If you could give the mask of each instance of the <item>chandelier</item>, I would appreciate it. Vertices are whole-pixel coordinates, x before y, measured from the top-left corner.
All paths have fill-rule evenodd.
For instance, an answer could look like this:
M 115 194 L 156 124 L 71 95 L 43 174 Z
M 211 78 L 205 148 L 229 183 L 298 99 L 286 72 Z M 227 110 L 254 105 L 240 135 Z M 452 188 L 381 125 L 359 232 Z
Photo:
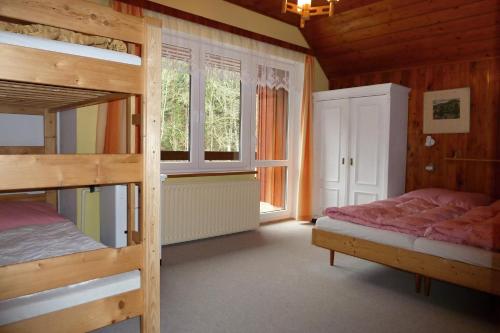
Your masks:
M 329 5 L 319 6 L 311 6 L 311 0 L 298 0 L 297 4 L 288 2 L 287 0 L 283 0 L 282 7 L 282 13 L 290 12 L 298 14 L 301 16 L 300 25 L 301 29 L 305 26 L 305 22 L 310 19 L 311 16 L 326 15 L 333 16 L 333 1 L 340 1 L 338 0 L 327 0 Z

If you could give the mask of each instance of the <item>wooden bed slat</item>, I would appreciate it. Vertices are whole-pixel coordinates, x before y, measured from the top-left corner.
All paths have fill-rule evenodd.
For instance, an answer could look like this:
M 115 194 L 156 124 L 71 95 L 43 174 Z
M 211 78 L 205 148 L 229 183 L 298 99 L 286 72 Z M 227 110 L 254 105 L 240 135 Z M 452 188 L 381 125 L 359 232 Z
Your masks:
M 500 295 L 500 271 L 483 267 L 468 264 L 435 256 L 399 248 L 339 234 L 318 229 L 313 229 L 312 234 L 312 242 L 314 245 L 353 256 L 382 264 L 435 279 L 453 283 L 463 286 L 497 295 Z M 495 256 L 493 260 L 496 261 L 497 268 L 500 263 L 500 256 Z
M 33 318 L 0 327 L 1 333 L 8 333 L 12 332 L 21 333 L 25 332 L 28 333 L 40 331 L 40 330 L 54 332 L 85 332 L 97 329 L 114 323 L 120 321 L 135 317 L 142 313 L 142 299 L 143 297 L 141 289 L 98 300 Z
M 0 61 L 0 80 L 17 81 L 65 87 L 89 89 L 95 91 L 97 90 L 135 94 L 143 94 L 142 66 L 138 66 L 103 60 L 84 57 L 5 44 L 1 44 Z
M 38 292 L 40 291 L 62 287 L 81 282 L 135 270 L 142 268 L 142 245 L 136 245 L 118 249 L 110 248 L 84 252 L 29 262 L 5 266 L 0 266 L 0 300 L 13 298 Z
M 124 14 L 118 12 L 109 7 L 106 7 L 87 1 L 47 0 L 42 1 L 32 0 L 3 0 L 0 9 L 0 16 L 36 23 L 63 28 L 74 31 L 88 34 L 113 38 L 135 43 L 143 44 L 143 18 Z
M 0 155 L 0 191 L 31 189 L 40 189 L 97 185 L 134 183 L 142 181 L 142 155 L 116 154 L 74 155 L 70 154 L 58 155 L 47 154 L 45 155 Z

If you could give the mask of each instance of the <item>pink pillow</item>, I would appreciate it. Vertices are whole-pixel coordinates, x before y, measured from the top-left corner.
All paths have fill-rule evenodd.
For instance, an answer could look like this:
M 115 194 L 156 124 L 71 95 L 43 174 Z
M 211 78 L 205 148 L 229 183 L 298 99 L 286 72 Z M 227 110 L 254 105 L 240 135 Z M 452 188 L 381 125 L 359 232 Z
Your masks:
M 0 231 L 31 225 L 43 225 L 66 221 L 68 220 L 58 214 L 56 210 L 47 203 L 39 202 L 4 201 L 0 201 Z
M 488 196 L 480 193 L 462 192 L 438 188 L 427 188 L 429 189 L 424 189 L 413 191 L 403 195 L 405 197 L 426 199 L 440 206 L 450 205 L 463 208 L 467 210 L 477 206 L 488 206 L 491 202 L 491 198 Z

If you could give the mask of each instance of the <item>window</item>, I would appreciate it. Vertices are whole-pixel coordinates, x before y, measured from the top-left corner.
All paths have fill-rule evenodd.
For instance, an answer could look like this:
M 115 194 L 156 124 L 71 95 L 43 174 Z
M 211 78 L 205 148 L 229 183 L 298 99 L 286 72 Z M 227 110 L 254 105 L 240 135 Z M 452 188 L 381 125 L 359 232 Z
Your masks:
M 163 116 L 163 120 L 161 134 L 161 159 L 178 162 L 190 161 L 190 126 L 191 92 L 191 50 L 187 48 L 168 44 L 164 44 L 162 48 L 162 96 L 161 105 Z
M 260 182 L 260 208 L 261 214 L 279 214 L 283 213 L 288 214 L 287 209 L 289 209 L 287 192 L 291 185 L 288 176 L 291 163 L 288 159 L 289 153 L 289 139 L 288 134 L 290 121 L 289 108 L 290 99 L 289 94 L 289 71 L 272 66 L 258 65 L 257 70 L 256 104 L 255 159 L 254 164 L 257 170 L 257 177 Z
M 205 161 L 236 161 L 240 160 L 241 140 L 241 62 L 240 60 L 209 53 L 205 53 L 205 117 L 204 144 L 205 150 L 204 155 Z
M 283 62 L 249 53 L 244 50 L 212 44 L 202 39 L 191 39 L 176 35 L 164 35 L 162 78 L 162 103 L 163 121 L 161 139 L 162 155 L 162 170 L 169 173 L 244 170 L 256 170 L 261 186 L 261 211 L 268 219 L 290 217 L 293 204 L 293 190 L 295 175 L 293 156 L 298 134 L 298 114 L 301 94 L 292 92 L 290 85 L 301 66 L 295 63 Z

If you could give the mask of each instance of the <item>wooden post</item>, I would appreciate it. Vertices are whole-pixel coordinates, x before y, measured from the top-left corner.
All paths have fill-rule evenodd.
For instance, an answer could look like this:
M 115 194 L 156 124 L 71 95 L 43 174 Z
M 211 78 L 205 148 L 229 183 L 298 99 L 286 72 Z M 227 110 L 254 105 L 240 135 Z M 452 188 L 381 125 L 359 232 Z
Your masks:
M 44 153 L 47 154 L 56 154 L 56 136 L 57 138 L 56 114 L 46 111 L 44 113 L 44 144 L 45 148 Z M 57 190 L 47 190 L 46 193 L 46 201 L 57 209 Z
M 135 140 L 136 131 L 135 130 L 135 126 L 133 123 L 133 117 L 135 113 L 135 96 L 127 97 L 126 108 L 126 128 L 127 132 L 126 143 L 127 154 L 136 153 Z M 135 223 L 135 184 L 127 184 L 127 245 L 132 245 L 136 243 L 133 237 L 135 230 L 136 232 Z
M 335 251 L 331 250 L 330 251 L 330 266 L 334 266 Z
M 419 293 L 421 289 L 421 285 L 422 277 L 420 274 L 415 274 L 415 287 L 416 293 Z
M 144 313 L 141 319 L 141 328 L 143 333 L 160 332 L 160 244 L 159 240 L 160 191 L 160 137 L 161 115 L 161 21 L 145 17 L 145 35 L 143 47 L 143 60 L 144 80 L 145 88 L 143 101 L 142 123 L 143 129 L 142 133 L 143 155 L 143 179 L 141 192 L 142 226 L 142 242 L 145 253 L 141 279 L 144 289 Z

